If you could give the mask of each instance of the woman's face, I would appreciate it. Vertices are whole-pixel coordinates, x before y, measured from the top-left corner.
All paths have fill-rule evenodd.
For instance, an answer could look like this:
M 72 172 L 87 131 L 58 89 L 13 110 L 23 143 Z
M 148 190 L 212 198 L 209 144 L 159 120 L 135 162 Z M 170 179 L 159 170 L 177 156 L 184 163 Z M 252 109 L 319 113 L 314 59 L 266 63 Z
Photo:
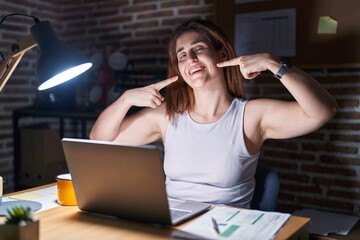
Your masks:
M 223 79 L 223 71 L 215 65 L 224 60 L 220 57 L 223 56 L 222 51 L 215 50 L 211 43 L 206 40 L 202 35 L 194 31 L 189 31 L 184 33 L 177 38 L 176 45 L 176 55 L 178 63 L 178 67 L 182 77 L 188 85 L 194 89 L 202 87 L 211 83 L 215 84 L 215 80 L 222 76 Z

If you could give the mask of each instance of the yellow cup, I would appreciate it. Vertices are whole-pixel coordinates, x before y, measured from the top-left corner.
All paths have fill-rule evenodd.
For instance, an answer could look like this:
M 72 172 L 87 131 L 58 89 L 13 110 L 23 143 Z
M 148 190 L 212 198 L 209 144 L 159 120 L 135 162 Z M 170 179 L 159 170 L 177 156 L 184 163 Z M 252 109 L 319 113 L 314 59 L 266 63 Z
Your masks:
M 73 187 L 71 176 L 70 174 L 61 174 L 56 177 L 57 183 L 57 200 L 60 205 L 65 206 L 73 206 L 77 205 L 76 198 Z

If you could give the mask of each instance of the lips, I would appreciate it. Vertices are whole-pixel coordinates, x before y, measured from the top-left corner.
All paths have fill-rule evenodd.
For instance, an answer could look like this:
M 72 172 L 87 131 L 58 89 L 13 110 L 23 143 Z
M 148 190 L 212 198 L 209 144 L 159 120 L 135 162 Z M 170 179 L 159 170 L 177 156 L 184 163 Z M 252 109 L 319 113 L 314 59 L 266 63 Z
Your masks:
M 197 73 L 201 71 L 206 67 L 201 65 L 197 65 L 195 66 L 190 67 L 189 71 L 189 75 L 192 75 Z

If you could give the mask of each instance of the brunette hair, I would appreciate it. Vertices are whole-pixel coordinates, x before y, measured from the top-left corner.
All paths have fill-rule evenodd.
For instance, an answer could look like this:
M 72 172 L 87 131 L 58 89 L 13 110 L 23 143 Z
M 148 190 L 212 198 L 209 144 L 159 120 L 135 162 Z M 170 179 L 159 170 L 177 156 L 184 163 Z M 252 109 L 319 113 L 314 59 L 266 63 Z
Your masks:
M 236 56 L 232 46 L 231 46 L 229 41 L 222 29 L 210 21 L 197 19 L 198 20 L 190 20 L 182 24 L 176 28 L 170 39 L 168 47 L 169 60 L 168 69 L 168 77 L 179 76 L 178 80 L 167 87 L 165 95 L 166 103 L 166 111 L 170 119 L 173 119 L 175 113 L 182 113 L 191 109 L 194 104 L 194 94 L 192 88 L 187 85 L 187 84 L 181 76 L 178 67 L 178 62 L 176 54 L 176 40 L 184 33 L 190 31 L 195 31 L 203 36 L 214 48 L 214 49 L 219 51 L 224 49 L 229 59 L 235 58 Z M 239 98 L 245 98 L 245 94 L 242 77 L 238 66 L 232 67 L 224 67 L 224 73 L 227 90 L 232 97 Z

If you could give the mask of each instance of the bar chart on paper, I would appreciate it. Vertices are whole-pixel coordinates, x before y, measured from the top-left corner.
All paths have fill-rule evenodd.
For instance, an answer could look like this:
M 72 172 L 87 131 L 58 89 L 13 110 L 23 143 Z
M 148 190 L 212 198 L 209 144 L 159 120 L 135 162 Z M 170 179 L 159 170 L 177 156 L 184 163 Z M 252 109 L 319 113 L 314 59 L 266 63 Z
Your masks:
M 249 239 L 260 240 L 273 239 L 277 233 L 290 217 L 290 214 L 279 213 L 275 212 L 268 212 L 230 207 L 222 206 L 217 206 L 182 229 L 183 231 L 208 239 Z

